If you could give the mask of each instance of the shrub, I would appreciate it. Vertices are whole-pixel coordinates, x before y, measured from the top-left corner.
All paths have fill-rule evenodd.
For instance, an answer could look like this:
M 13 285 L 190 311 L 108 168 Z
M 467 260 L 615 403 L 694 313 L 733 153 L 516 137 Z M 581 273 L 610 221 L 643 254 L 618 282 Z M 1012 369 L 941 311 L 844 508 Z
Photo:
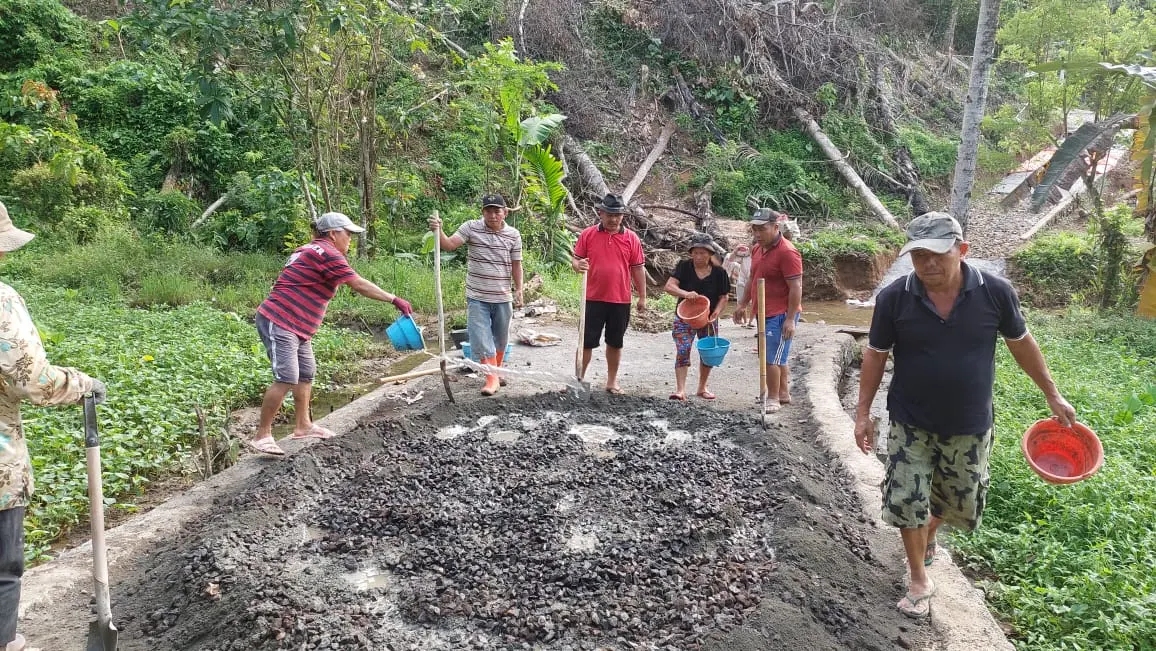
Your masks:
M 940 179 L 947 178 L 954 170 L 958 145 L 953 139 L 941 137 L 915 126 L 903 126 L 898 128 L 898 135 L 900 142 L 908 148 L 921 175 L 928 179 Z
M 79 50 L 85 45 L 86 39 L 83 21 L 67 9 L 57 0 L 5 0 L 0 6 L 0 43 L 5 44 L 0 50 L 0 72 L 12 72 L 33 66 L 42 59 L 65 50 Z
M 215 213 L 205 228 L 210 238 L 219 248 L 252 252 L 280 253 L 309 239 L 309 229 L 298 180 L 293 173 L 278 169 L 269 169 L 254 177 L 244 172 L 237 173 L 229 184 L 230 209 Z
M 1009 271 L 1013 279 L 1019 284 L 1024 301 L 1036 306 L 1052 306 L 1068 304 L 1089 290 L 1096 266 L 1096 258 L 1094 240 L 1086 234 L 1064 231 L 1060 231 L 1039 236 L 1027 246 L 1013 254 Z
M 33 131 L 1 123 L 0 133 L 6 132 L 13 138 L 4 140 L 4 161 L 12 165 L 15 170 L 9 178 L 3 177 L 6 170 L 0 169 L 0 187 L 13 195 L 18 206 L 40 227 L 52 227 L 60 222 L 67 208 L 74 206 L 91 205 L 116 210 L 127 191 L 124 174 L 119 164 L 99 149 L 72 134 L 49 128 Z
M 150 192 L 141 196 L 136 199 L 136 222 L 143 231 L 171 234 L 186 234 L 191 223 L 201 212 L 200 204 L 177 191 L 163 191 L 161 192 Z
M 117 214 L 95 206 L 79 206 L 66 209 L 57 230 L 69 240 L 78 244 L 87 244 L 95 241 L 99 234 L 121 220 Z
M 194 280 L 175 273 L 162 273 L 145 276 L 142 280 L 141 286 L 136 298 L 132 303 L 136 306 L 141 306 L 145 307 L 159 305 L 176 306 L 187 305 L 203 297 L 203 287 Z

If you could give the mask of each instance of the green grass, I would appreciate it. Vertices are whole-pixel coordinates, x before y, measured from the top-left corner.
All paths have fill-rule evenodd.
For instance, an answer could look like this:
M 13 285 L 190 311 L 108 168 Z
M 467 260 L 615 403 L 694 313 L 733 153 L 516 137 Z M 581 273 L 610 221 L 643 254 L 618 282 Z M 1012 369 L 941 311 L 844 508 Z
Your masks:
M 1001 346 L 998 358 L 995 399 L 997 441 L 992 461 L 992 484 L 982 526 L 976 532 L 955 538 L 967 565 L 984 578 L 991 606 L 1017 628 L 1016 646 L 1022 649 L 1156 649 L 1156 492 L 1156 348 L 1156 324 L 1130 317 L 1105 317 L 1073 312 L 1062 316 L 1031 318 L 1032 332 L 1040 342 L 1059 387 L 1078 412 L 1080 420 L 1097 432 L 1104 444 L 1106 459 L 1103 469 L 1091 479 L 1072 486 L 1048 486 L 1032 473 L 1019 450 L 1019 437 L 1033 421 L 1049 416 L 1044 398 Z
M 809 265 L 830 266 L 835 257 L 843 255 L 864 256 L 873 256 L 887 251 L 898 250 L 906 240 L 903 234 L 879 224 L 860 222 L 849 222 L 824 227 L 809 234 L 808 239 L 799 242 L 797 246 L 805 262 Z
M 75 289 L 91 300 L 124 300 L 137 307 L 185 305 L 200 301 L 249 317 L 268 293 L 287 256 L 221 252 L 199 245 L 144 238 L 129 232 L 104 233 L 95 243 L 70 247 L 54 241 L 37 242 L 7 262 L 10 275 L 41 285 Z M 437 313 L 431 263 L 384 256 L 371 261 L 351 260 L 353 267 L 389 292 L 401 295 L 413 303 L 415 310 L 425 314 Z M 346 325 L 379 328 L 391 323 L 398 316 L 393 306 L 364 298 L 344 288 L 339 291 L 329 308 L 329 322 Z M 444 270 L 445 305 L 464 305 L 464 266 L 450 263 Z

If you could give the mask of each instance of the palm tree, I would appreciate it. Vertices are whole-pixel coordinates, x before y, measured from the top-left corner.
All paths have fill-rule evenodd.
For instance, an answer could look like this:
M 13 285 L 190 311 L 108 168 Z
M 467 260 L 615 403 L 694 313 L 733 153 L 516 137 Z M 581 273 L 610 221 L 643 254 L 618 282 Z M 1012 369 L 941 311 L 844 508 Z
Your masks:
M 991 66 L 994 58 L 995 39 L 1002 0 L 981 0 L 968 91 L 965 99 L 961 132 L 961 141 L 958 151 L 950 204 L 950 213 L 957 218 L 966 233 L 968 208 L 976 170 L 980 132 L 980 124 L 983 118 Z

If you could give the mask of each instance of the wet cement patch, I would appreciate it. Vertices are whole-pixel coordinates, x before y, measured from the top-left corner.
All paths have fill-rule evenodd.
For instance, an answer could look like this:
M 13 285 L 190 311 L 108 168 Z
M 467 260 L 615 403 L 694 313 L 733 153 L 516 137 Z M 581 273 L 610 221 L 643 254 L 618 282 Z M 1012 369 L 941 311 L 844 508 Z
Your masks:
M 893 611 L 893 579 L 866 544 L 867 523 L 828 458 L 813 446 L 809 424 L 765 433 L 749 415 L 699 409 L 648 399 L 599 398 L 583 403 L 554 393 L 529 398 L 481 402 L 394 419 L 387 417 L 269 468 L 245 491 L 173 541 L 113 588 L 124 649 L 655 649 L 859 649 L 922 648 L 929 632 Z

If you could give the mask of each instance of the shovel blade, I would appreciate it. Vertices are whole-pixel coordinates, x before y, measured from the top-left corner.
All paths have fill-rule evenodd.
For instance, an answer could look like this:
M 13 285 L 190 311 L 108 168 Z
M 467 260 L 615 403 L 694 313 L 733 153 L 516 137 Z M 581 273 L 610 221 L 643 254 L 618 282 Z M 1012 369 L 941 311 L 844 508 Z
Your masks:
M 86 651 L 116 651 L 118 642 L 119 631 L 111 621 L 104 622 L 98 621 L 91 621 L 87 641 Z
M 582 400 L 589 400 L 592 393 L 590 383 L 575 378 L 569 383 L 569 387 L 575 398 Z

